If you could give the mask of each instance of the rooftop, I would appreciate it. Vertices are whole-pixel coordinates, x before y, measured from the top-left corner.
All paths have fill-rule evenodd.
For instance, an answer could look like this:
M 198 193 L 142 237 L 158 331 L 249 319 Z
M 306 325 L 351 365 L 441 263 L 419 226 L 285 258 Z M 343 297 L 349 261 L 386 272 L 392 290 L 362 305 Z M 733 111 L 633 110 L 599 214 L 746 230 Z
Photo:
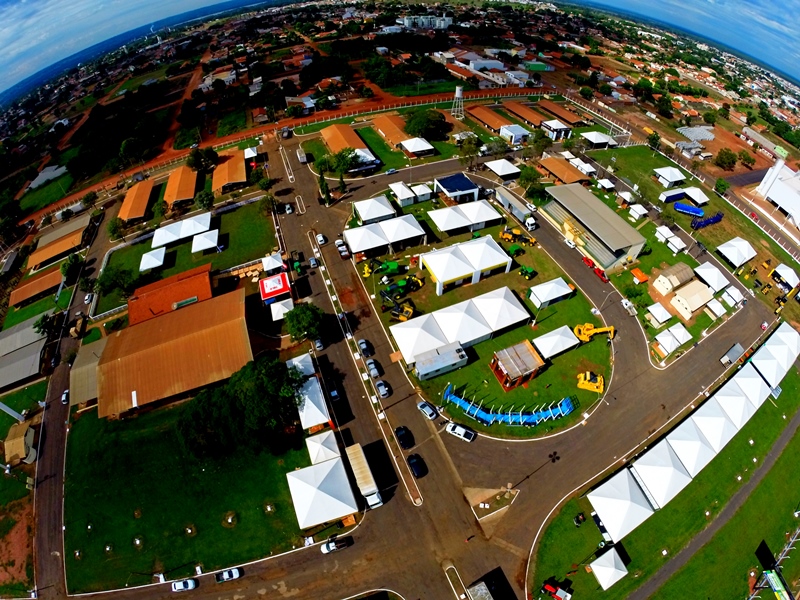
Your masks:
M 437 178 L 436 182 L 449 193 L 451 194 L 468 191 L 472 191 L 478 188 L 477 184 L 473 183 L 467 176 L 462 173 L 455 173 L 455 174 L 441 178 Z
M 135 325 L 175 310 L 190 303 L 199 302 L 210 299 L 212 295 L 210 275 L 211 265 L 207 264 L 170 277 L 135 290 L 133 295 L 128 299 L 128 313 L 130 325 Z
M 566 184 L 572 184 L 583 181 L 588 181 L 589 177 L 568 162 L 567 160 L 553 157 L 550 157 L 539 160 L 540 166 L 550 173 L 556 178 Z
M 81 245 L 83 238 L 83 230 L 73 232 L 46 245 L 47 246 L 37 248 L 30 256 L 28 261 L 28 265 L 34 268 L 51 259 L 75 248 Z
M 504 371 L 510 379 L 515 380 L 543 366 L 545 362 L 533 346 L 530 341 L 526 340 L 514 346 L 500 350 L 494 353 L 497 360 L 498 367 Z
M 511 122 L 486 106 L 481 105 L 468 108 L 468 112 L 475 118 L 493 130 L 498 130 L 503 126 L 512 124 Z
M 556 103 L 550 100 L 543 99 L 538 102 L 538 106 L 543 109 L 552 114 L 569 125 L 574 126 L 583 122 L 583 119 L 578 115 L 570 111 L 563 106 Z
M 225 185 L 237 183 L 243 183 L 247 181 L 246 168 L 243 150 L 239 150 L 225 153 L 220 153 L 219 157 L 220 161 L 213 172 L 212 179 L 212 190 L 216 193 L 221 193 Z
M 404 132 L 405 123 L 404 119 L 397 115 L 381 115 L 374 118 L 372 122 L 373 127 L 394 147 L 411 137 Z
M 132 186 L 127 192 L 119 212 L 119 218 L 125 221 L 133 219 L 141 218 L 145 216 L 149 200 L 154 184 L 154 180 L 146 179 Z
M 166 189 L 164 195 L 164 200 L 170 208 L 175 202 L 193 199 L 195 194 L 195 189 L 197 177 L 197 173 L 184 164 L 171 173 L 167 182 Z
M 15 289 L 11 292 L 8 305 L 14 306 L 57 286 L 62 282 L 62 275 L 58 267 L 54 267 L 26 279 L 22 279 Z
M 546 120 L 545 117 L 533 109 L 518 102 L 511 101 L 503 102 L 503 107 L 508 111 L 520 118 L 530 123 L 535 126 L 540 126 L 542 122 Z

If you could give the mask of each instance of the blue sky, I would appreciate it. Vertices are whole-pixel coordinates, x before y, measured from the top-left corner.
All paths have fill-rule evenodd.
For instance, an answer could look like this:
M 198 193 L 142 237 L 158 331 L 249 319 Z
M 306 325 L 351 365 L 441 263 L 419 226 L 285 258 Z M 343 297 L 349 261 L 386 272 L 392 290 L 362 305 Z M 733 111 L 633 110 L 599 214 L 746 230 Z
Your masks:
M 0 85 L 0 92 L 41 69 L 76 52 L 116 35 L 149 23 L 193 9 L 216 4 L 217 0 L 0 0 L 0 71 L 3 75 Z M 605 0 L 593 0 L 598 4 L 617 9 L 646 15 L 720 41 L 800 79 L 800 35 L 796 32 L 797 16 L 800 12 L 800 0 L 785 0 L 779 4 L 773 0 L 620 0 L 613 2 Z

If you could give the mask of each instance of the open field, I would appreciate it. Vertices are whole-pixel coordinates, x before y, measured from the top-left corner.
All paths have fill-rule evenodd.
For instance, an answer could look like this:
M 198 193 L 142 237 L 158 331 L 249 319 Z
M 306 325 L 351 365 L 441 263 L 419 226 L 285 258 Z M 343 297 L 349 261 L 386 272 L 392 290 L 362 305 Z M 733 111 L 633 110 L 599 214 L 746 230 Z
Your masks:
M 754 469 L 753 457 L 760 464 L 800 404 L 800 375 L 793 369 L 782 382 L 783 393 L 773 402 L 767 400 L 745 426 L 694 480 L 664 508 L 657 512 L 621 541 L 633 561 L 628 566 L 629 575 L 604 593 L 593 576 L 584 570 L 583 565 L 591 561 L 602 537 L 590 518 L 591 505 L 585 497 L 570 500 L 555 517 L 546 530 L 537 551 L 533 589 L 538 590 L 543 580 L 554 575 L 560 579 L 573 570 L 573 588 L 582 598 L 623 599 L 657 571 L 659 567 L 682 548 L 716 516 L 740 486 L 751 477 Z M 766 514 L 774 513 L 765 532 L 760 527 L 744 526 L 731 532 L 727 547 L 712 555 L 705 549 L 702 554 L 705 558 L 694 567 L 691 590 L 701 583 L 708 592 L 692 593 L 692 597 L 728 598 L 745 597 L 747 590 L 747 569 L 756 565 L 753 553 L 758 542 L 742 545 L 740 535 L 760 540 L 766 535 L 774 550 L 778 549 L 788 521 L 793 519 L 791 506 L 796 506 L 797 498 L 783 491 L 770 495 L 764 493 L 775 488 L 768 486 L 756 494 L 761 500 L 752 518 L 761 523 Z M 689 578 L 682 577 L 683 587 L 670 582 L 671 595 L 656 594 L 660 599 L 685 597 Z M 717 568 L 724 563 L 726 577 L 711 577 L 704 583 L 702 573 L 720 572 Z M 587 523 L 577 529 L 572 520 L 580 511 L 586 515 Z M 725 556 L 736 556 L 740 567 L 737 571 L 726 563 Z M 792 452 L 793 469 L 797 469 L 796 447 Z M 733 593 L 716 593 L 720 584 Z M 786 505 L 785 511 L 775 507 L 776 501 Z M 668 551 L 667 558 L 661 555 L 662 548 Z
M 221 138 L 230 135 L 246 128 L 246 113 L 244 109 L 236 109 L 235 111 L 229 112 L 222 116 L 218 123 L 216 135 Z
M 319 138 L 313 138 L 302 142 L 301 146 L 308 156 L 308 161 L 312 162 L 316 161 L 323 156 L 327 155 L 328 151 L 323 141 Z
M 4 321 L 2 329 L 4 330 L 32 318 L 49 310 L 67 310 L 72 291 L 72 288 L 66 288 L 61 291 L 57 300 L 55 299 L 53 293 L 41 299 L 21 307 L 22 308 L 12 307 L 9 308 Z
M 397 169 L 407 166 L 410 161 L 403 152 L 392 149 L 380 135 L 371 127 L 362 127 L 357 130 L 358 133 L 367 144 L 369 148 L 375 155 L 383 163 L 377 172 L 380 173 L 392 168 Z
M 170 579 L 193 575 L 196 563 L 209 570 L 230 566 L 302 545 L 285 474 L 310 462 L 304 445 L 279 456 L 243 453 L 218 461 L 198 461 L 184 451 L 174 430 L 182 408 L 178 406 L 119 421 L 99 419 L 94 410 L 75 417 L 68 441 L 65 492 L 65 553 L 68 589 L 75 593 L 150 583 L 154 572 L 161 572 Z M 235 512 L 237 521 L 234 527 L 222 526 L 227 512 Z M 276 507 L 272 514 L 264 511 L 267 504 Z M 140 538 L 142 547 L 137 548 L 133 540 Z
M 179 63 L 169 63 L 171 64 L 164 65 L 160 68 L 143 74 L 132 77 L 126 81 L 120 88 L 117 93 L 118 94 L 124 91 L 131 91 L 135 90 L 148 80 L 159 80 L 166 76 L 165 75 L 167 70 L 170 66 L 181 64 Z
M 56 202 L 67 195 L 73 183 L 73 178 L 71 174 L 67 172 L 59 177 L 50 181 L 34 190 L 32 190 L 23 195 L 19 201 L 21 210 L 25 213 L 33 212 L 39 210 Z
M 169 246 L 163 267 L 145 277 L 149 281 L 158 280 L 210 262 L 214 270 L 232 267 L 267 254 L 272 251 L 276 244 L 275 234 L 270 220 L 259 213 L 259 203 L 255 202 L 212 218 L 212 229 L 216 227 L 215 222 L 219 224 L 219 245 L 225 248 L 220 254 L 213 250 L 191 254 L 191 238 L 178 244 Z M 142 255 L 151 249 L 150 239 L 121 249 L 112 254 L 108 264 L 129 270 L 136 276 L 139 272 L 139 265 Z M 117 292 L 100 297 L 97 306 L 97 314 L 103 313 L 124 303 L 123 299 Z

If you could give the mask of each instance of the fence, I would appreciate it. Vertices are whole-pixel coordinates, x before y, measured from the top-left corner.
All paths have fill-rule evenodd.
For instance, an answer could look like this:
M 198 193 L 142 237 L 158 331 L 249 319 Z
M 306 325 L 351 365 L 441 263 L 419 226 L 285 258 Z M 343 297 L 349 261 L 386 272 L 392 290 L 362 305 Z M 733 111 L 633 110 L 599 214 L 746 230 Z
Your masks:
M 578 408 L 579 403 L 576 397 L 566 397 L 557 402 L 553 402 L 548 405 L 542 405 L 530 411 L 521 410 L 514 412 L 513 407 L 507 412 L 496 411 L 492 409 L 483 409 L 481 405 L 475 405 L 473 401 L 468 401 L 456 395 L 452 389 L 452 385 L 448 384 L 443 394 L 443 401 L 449 401 L 456 405 L 464 411 L 466 415 L 487 426 L 496 423 L 513 426 L 526 426 L 531 427 L 546 421 L 558 419 L 566 416 Z

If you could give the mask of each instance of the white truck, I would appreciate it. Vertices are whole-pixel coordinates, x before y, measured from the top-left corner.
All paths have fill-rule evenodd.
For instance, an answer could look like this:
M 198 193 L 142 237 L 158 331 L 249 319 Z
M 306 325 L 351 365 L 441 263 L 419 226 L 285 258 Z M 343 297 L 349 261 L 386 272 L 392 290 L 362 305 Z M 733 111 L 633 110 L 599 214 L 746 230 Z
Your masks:
M 357 482 L 357 486 L 364 497 L 370 509 L 373 509 L 382 506 L 383 502 L 362 448 L 360 444 L 355 444 L 345 449 Z
M 537 228 L 537 224 L 535 218 L 532 216 L 528 216 L 525 221 L 525 227 L 528 231 L 532 231 Z

